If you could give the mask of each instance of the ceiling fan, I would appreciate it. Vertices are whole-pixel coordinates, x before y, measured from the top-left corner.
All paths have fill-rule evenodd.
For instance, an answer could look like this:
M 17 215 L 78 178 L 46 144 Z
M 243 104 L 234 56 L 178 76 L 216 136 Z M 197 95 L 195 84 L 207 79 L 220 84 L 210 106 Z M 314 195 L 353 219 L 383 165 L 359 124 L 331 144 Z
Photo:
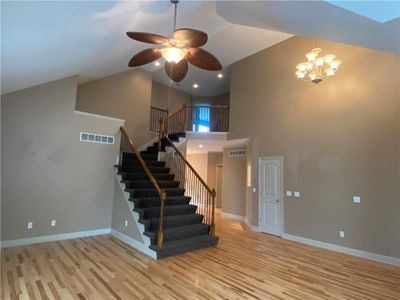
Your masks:
M 175 5 L 174 18 L 174 25 L 172 37 L 168 38 L 157 34 L 142 32 L 127 32 L 128 37 L 138 41 L 151 44 L 161 45 L 164 47 L 158 48 L 151 48 L 140 52 L 133 56 L 129 63 L 129 67 L 135 67 L 150 63 L 162 57 L 166 59 L 164 66 L 166 72 L 169 78 L 175 82 L 179 82 L 183 80 L 187 73 L 188 69 L 188 62 L 197 67 L 206 70 L 217 71 L 222 69 L 221 64 L 215 56 L 200 47 L 207 43 L 208 37 L 206 33 L 195 29 L 187 28 L 176 29 L 177 4 L 179 3 L 179 0 L 170 0 Z

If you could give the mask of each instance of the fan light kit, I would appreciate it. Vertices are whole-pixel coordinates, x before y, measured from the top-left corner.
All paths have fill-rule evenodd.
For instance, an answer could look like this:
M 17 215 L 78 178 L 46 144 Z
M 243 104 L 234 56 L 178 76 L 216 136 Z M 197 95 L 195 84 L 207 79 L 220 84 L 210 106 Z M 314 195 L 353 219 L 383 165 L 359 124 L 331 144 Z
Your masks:
M 312 82 L 316 84 L 322 81 L 335 75 L 341 62 L 342 61 L 335 59 L 335 55 L 331 54 L 326 55 L 322 57 L 318 57 L 321 51 L 321 48 L 315 48 L 308 52 L 305 56 L 308 61 L 301 63 L 296 66 L 297 71 L 295 73 L 298 79 L 301 79 L 307 82 Z
M 160 48 L 151 48 L 140 52 L 133 56 L 129 63 L 129 67 L 136 67 L 150 63 L 162 57 L 165 59 L 164 67 L 167 74 L 170 79 L 175 82 L 181 82 L 185 77 L 188 70 L 188 62 L 197 67 L 205 70 L 218 71 L 222 69 L 222 66 L 216 57 L 200 47 L 206 44 L 208 37 L 206 33 L 195 29 L 187 28 L 176 29 L 177 5 L 180 2 L 177 0 L 170 0 L 174 5 L 174 23 L 172 37 L 168 38 L 157 34 L 142 32 L 127 32 L 127 36 L 137 41 L 163 46 Z

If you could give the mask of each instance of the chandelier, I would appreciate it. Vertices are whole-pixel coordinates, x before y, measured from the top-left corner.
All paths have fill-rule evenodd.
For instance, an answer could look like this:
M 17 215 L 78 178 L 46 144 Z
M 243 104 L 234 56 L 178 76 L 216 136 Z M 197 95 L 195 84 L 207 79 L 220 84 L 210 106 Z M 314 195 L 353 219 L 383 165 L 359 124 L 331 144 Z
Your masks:
M 335 59 L 335 55 L 329 54 L 324 56 L 318 57 L 321 51 L 321 48 L 314 48 L 310 52 L 306 53 L 307 62 L 300 63 L 296 67 L 297 71 L 295 73 L 298 79 L 301 79 L 307 82 L 312 82 L 316 84 L 322 81 L 335 75 L 341 62 L 340 60 Z

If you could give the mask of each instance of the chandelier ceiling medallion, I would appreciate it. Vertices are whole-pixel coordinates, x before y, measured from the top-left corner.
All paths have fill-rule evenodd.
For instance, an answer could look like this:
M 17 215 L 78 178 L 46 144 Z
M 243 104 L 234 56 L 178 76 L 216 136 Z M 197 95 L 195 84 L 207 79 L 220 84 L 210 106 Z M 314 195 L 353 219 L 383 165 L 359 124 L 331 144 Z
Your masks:
M 317 84 L 324 80 L 334 76 L 341 62 L 340 60 L 335 59 L 335 55 L 329 54 L 319 57 L 320 52 L 322 51 L 321 48 L 314 48 L 310 52 L 306 53 L 307 62 L 300 63 L 296 67 L 297 71 L 295 73 L 298 79 L 301 79 L 307 82 L 312 82 Z

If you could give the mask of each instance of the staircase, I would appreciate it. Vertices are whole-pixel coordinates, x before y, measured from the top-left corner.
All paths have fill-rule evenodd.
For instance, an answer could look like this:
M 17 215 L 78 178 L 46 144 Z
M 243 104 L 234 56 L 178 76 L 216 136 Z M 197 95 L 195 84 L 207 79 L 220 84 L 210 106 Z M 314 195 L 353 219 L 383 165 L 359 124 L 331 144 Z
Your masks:
M 198 212 L 198 206 L 193 204 L 192 198 L 185 195 L 185 190 L 180 181 L 175 180 L 175 174 L 171 174 L 170 169 L 166 165 L 166 161 L 158 161 L 159 151 L 166 152 L 166 147 L 172 146 L 170 141 L 179 141 L 179 135 L 173 135 L 168 138 L 170 139 L 162 138 L 161 143 L 160 151 L 157 142 L 139 154 L 158 185 L 166 194 L 163 210 L 163 241 L 161 246 L 157 241 L 157 236 L 160 226 L 160 219 L 161 203 L 159 194 L 155 188 L 140 160 L 136 153 L 122 152 L 122 158 L 120 164 L 116 166 L 128 193 L 130 196 L 129 200 L 133 203 L 133 211 L 139 214 L 139 223 L 143 224 L 145 229 L 143 234 L 151 239 L 149 248 L 156 252 L 156 256 L 158 259 L 211 246 L 215 246 L 218 241 L 218 237 L 210 234 L 210 225 L 205 222 L 205 216 Z

